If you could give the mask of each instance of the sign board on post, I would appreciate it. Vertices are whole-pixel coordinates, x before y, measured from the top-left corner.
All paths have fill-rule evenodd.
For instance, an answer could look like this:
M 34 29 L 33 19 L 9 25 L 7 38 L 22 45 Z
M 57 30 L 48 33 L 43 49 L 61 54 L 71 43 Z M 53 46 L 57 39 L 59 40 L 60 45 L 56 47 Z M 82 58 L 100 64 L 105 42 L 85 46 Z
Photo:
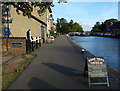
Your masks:
M 109 87 L 108 74 L 106 65 L 104 57 L 89 57 L 87 58 L 88 68 L 88 74 L 89 86 L 92 84 L 107 84 L 108 88 Z M 95 77 L 104 78 L 102 77 L 106 78 L 106 82 L 101 82 L 103 83 L 99 82 L 101 83 L 94 83 L 92 82 L 91 84 L 91 78 L 93 77 Z
M 10 28 L 9 27 L 5 27 L 4 30 L 4 35 L 10 35 Z

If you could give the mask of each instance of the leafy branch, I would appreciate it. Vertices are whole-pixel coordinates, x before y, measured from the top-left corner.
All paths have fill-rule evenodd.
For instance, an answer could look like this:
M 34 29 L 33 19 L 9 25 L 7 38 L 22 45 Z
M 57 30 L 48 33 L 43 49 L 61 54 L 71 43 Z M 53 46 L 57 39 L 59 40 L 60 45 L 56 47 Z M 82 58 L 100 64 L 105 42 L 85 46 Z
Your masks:
M 3 4 L 9 5 L 13 5 L 14 8 L 16 8 L 16 12 L 19 14 L 21 13 L 18 11 L 22 11 L 23 15 L 24 16 L 28 16 L 29 19 L 31 17 L 31 13 L 32 13 L 34 8 L 38 7 L 39 9 L 37 11 L 39 16 L 43 15 L 46 11 L 47 8 L 54 7 L 53 2 L 53 1 L 49 2 L 3 2 Z M 63 3 L 61 2 L 65 3 L 68 1 L 65 0 L 58 0 L 58 3 Z

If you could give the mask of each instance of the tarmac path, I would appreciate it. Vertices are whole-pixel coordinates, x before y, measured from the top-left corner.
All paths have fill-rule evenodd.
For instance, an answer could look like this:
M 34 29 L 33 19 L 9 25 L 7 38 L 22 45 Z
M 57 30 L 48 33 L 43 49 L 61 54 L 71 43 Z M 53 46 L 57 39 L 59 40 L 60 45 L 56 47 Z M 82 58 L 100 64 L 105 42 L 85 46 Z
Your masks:
M 83 78 L 84 66 L 85 62 L 83 56 L 81 52 L 81 48 L 79 47 L 66 37 L 66 36 L 63 35 L 56 38 L 54 42 L 49 44 L 43 44 L 42 47 L 41 47 L 34 52 L 38 55 L 36 58 L 23 72 L 7 89 L 110 89 L 105 85 L 94 85 L 90 87 L 88 87 L 88 79 L 84 77 Z M 114 77 L 110 75 L 110 88 L 112 88 L 114 89 L 119 87 L 117 86 L 118 82 Z M 92 56 L 90 53 L 87 55 Z

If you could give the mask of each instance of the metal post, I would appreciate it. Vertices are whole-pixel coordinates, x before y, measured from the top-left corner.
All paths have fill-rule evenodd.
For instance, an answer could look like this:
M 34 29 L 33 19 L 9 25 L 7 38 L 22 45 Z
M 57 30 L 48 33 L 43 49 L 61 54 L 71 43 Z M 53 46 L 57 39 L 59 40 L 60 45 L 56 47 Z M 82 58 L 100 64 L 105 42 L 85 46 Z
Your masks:
M 7 30 L 8 28 L 7 33 L 8 31 L 6 42 L 6 48 L 8 52 L 8 45 L 9 33 L 9 22 L 8 18 L 9 12 L 8 14 L 9 9 L 9 5 L 8 5 L 4 8 L 6 8 L 7 16 L 7 28 L 8 26 Z
M 86 77 L 88 77 L 88 72 L 87 74 L 88 70 L 87 61 L 87 56 L 84 52 L 86 51 L 83 49 L 82 48 L 82 52 L 85 57 L 84 60 L 85 58 L 85 62 L 84 75 Z

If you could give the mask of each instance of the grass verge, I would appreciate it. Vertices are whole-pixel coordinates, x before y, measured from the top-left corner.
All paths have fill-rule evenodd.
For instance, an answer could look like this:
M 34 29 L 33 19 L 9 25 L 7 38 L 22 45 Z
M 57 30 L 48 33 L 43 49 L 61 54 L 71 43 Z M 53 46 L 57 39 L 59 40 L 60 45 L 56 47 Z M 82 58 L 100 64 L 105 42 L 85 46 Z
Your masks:
M 2 88 L 4 89 L 12 82 L 16 79 L 28 64 L 30 64 L 37 55 L 32 53 L 27 54 L 25 53 L 21 54 L 19 56 L 7 63 L 2 66 Z
M 9 52 L 3 52 L 2 55 L 3 57 L 8 56 L 12 56 L 15 55 Z

